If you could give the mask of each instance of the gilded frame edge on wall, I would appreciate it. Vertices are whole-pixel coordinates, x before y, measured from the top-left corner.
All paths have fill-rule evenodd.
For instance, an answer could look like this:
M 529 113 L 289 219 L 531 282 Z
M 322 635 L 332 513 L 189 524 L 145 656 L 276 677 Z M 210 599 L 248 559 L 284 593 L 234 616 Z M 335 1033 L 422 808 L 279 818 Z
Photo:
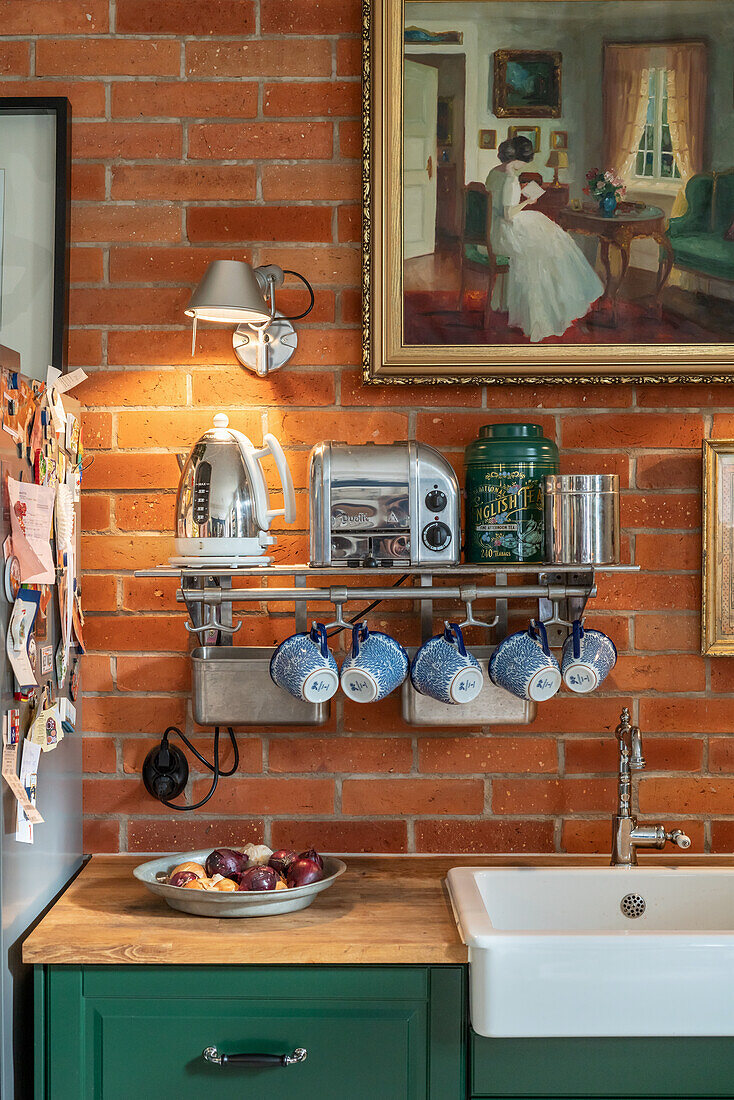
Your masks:
M 702 590 L 701 653 L 707 656 L 734 656 L 734 636 L 721 636 L 717 631 L 717 610 L 721 598 L 720 585 L 720 558 L 718 534 L 719 488 L 719 460 L 722 455 L 734 457 L 734 439 L 723 440 L 703 439 L 702 533 Z
M 519 384 L 711 383 L 734 381 L 734 344 L 566 345 L 513 346 L 405 345 L 402 336 L 401 151 L 403 33 L 405 0 L 362 0 L 362 374 L 366 384 Z M 423 0 L 438 4 L 447 0 Z

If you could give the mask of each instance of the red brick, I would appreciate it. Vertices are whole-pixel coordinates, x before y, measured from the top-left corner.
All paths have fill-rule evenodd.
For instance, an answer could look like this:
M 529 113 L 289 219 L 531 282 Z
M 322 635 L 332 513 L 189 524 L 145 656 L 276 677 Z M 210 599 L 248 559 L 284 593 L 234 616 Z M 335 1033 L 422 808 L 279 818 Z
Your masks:
M 734 435 L 734 415 L 728 414 L 715 414 L 713 417 L 713 424 L 710 438 L 717 439 L 731 439 Z
M 307 164 L 283 165 L 275 164 L 262 166 L 262 194 L 266 201 L 286 200 L 297 195 L 300 200 L 334 201 L 345 200 L 353 200 L 359 193 L 361 174 L 359 165 L 325 164 L 313 165 Z
M 189 643 L 189 636 L 184 627 L 185 618 L 184 614 L 177 616 L 170 615 L 142 616 L 88 616 L 84 628 L 85 642 L 89 651 L 117 653 L 131 651 L 179 652 L 187 650 Z
M 520 779 L 495 779 L 492 783 L 492 812 L 499 814 L 562 814 L 600 811 L 612 806 L 615 794 L 615 783 L 611 780 L 595 778 L 583 779 L 541 779 L 524 778 Z
M 84 490 L 101 489 L 127 489 L 176 488 L 180 477 L 179 468 L 174 454 L 155 454 L 114 453 L 94 455 L 94 460 L 84 471 Z
M 136 325 L 154 324 L 164 318 L 177 318 L 182 316 L 191 294 L 184 288 L 129 288 L 75 287 L 70 292 L 70 323 L 82 323 L 120 325 Z
M 274 849 L 287 848 L 299 851 L 314 847 L 323 852 L 344 853 L 391 853 L 407 851 L 407 827 L 404 821 L 320 820 L 303 819 L 295 821 L 277 820 L 273 822 L 271 843 Z
M 85 493 L 82 498 L 81 509 L 81 529 L 85 531 L 105 531 L 109 529 L 110 523 L 110 500 L 108 496 Z
M 74 389 L 74 396 L 84 404 L 92 406 L 133 406 L 186 404 L 186 379 L 180 370 L 166 371 L 126 371 L 100 370 L 89 373 L 87 379 Z M 150 464 L 150 456 L 145 461 Z
M 114 773 L 116 769 L 116 752 L 115 741 L 111 738 L 85 736 L 82 743 L 83 757 L 83 764 L 82 769 L 84 773 Z
M 356 121 L 342 121 L 339 126 L 339 152 L 342 157 L 352 159 L 361 158 L 363 150 L 363 143 L 361 122 Z
M 116 30 L 118 34 L 172 34 L 181 36 L 228 35 L 247 35 L 255 32 L 254 4 L 251 0 L 198 0 L 194 6 L 187 0 L 157 0 L 153 6 L 145 0 L 117 0 L 116 15 Z
M 731 701 L 725 698 L 701 698 L 689 699 L 677 697 L 673 699 L 665 699 L 645 698 L 640 701 L 640 712 L 639 723 L 642 729 L 652 732 L 677 733 L 724 733 L 729 734 L 733 732 L 734 718 Z
M 268 778 L 233 778 L 221 783 L 207 806 L 211 812 L 222 813 L 239 812 L 245 805 L 249 812 L 257 814 L 278 814 L 293 817 L 297 815 L 332 813 L 334 804 L 334 782 L 330 779 L 301 778 L 297 779 Z M 194 782 L 194 794 L 200 799 L 208 790 L 210 779 L 203 779 Z
M 331 240 L 331 210 L 327 207 L 293 206 L 268 206 L 255 205 L 248 207 L 190 207 L 187 212 L 187 237 L 192 243 L 225 241 L 229 240 L 249 243 L 253 241 L 306 241 L 319 240 L 327 242 Z
M 337 66 L 336 71 L 338 76 L 359 76 L 362 71 L 362 42 L 357 39 L 342 38 L 337 43 Z
M 734 740 L 730 737 L 725 738 L 711 738 L 709 741 L 709 770 L 714 773 L 723 772 L 734 772 Z
M 554 848 L 553 821 L 476 820 L 471 822 L 448 819 L 417 821 L 415 825 L 416 849 L 421 852 L 483 854 L 489 852 L 551 852 Z
M 69 367 L 75 367 L 80 366 L 84 367 L 91 366 L 97 366 L 101 362 L 102 356 L 101 332 L 97 330 L 78 330 L 70 329 L 69 334 Z
M 710 661 L 710 673 L 711 691 L 719 693 L 734 693 L 734 663 L 726 659 L 715 659 Z
M 733 812 L 734 804 L 734 778 L 714 777 L 642 777 L 639 783 L 639 806 L 641 813 L 702 814 L 729 814 Z
M 261 379 L 251 373 L 236 367 L 234 371 L 197 371 L 192 374 L 193 401 L 195 405 L 218 406 L 234 405 L 291 406 L 321 406 L 334 404 L 335 394 L 334 374 L 330 372 L 298 371 L 294 370 L 278 372 L 265 379 Z
M 83 592 L 83 604 L 85 612 L 106 611 L 113 611 L 117 609 L 117 578 L 111 575 L 85 574 L 82 584 Z M 102 688 L 91 690 L 108 690 Z
M 83 440 L 85 450 L 106 449 L 110 447 L 112 442 L 112 419 L 109 413 L 89 411 L 85 409 L 82 413 Z
M 299 83 L 282 81 L 277 83 L 266 83 L 263 92 L 263 115 L 281 118 L 315 116 L 319 117 L 358 116 L 361 110 L 361 90 L 359 81 L 341 82 L 321 82 Z
M 663 406 L 667 408 L 677 407 L 688 408 L 707 408 L 734 407 L 734 389 L 731 384 L 712 384 L 707 382 L 702 384 L 667 384 L 662 388 L 656 384 L 636 386 L 638 405 L 656 408 Z
M 359 242 L 362 238 L 362 211 L 361 206 L 340 206 L 338 209 L 338 240 L 341 242 Z
M 340 321 L 345 324 L 356 325 L 361 323 L 362 313 L 362 297 L 361 292 L 355 289 L 348 288 L 344 288 L 340 295 L 341 310 L 340 311 Z
M 36 43 L 36 75 L 41 76 L 98 76 L 102 72 L 107 76 L 178 76 L 180 68 L 180 48 L 178 42 L 147 40 L 128 40 L 110 37 L 106 39 L 39 39 Z
M 86 554 L 90 555 L 89 559 L 97 569 L 138 569 L 149 568 L 167 560 L 173 551 L 173 539 L 154 535 L 130 536 L 87 535 L 82 538 L 82 562 L 84 566 Z
M 647 611 L 674 610 L 692 610 L 700 608 L 700 579 L 696 576 L 681 575 L 676 577 L 674 586 L 667 574 L 627 574 L 609 575 L 605 577 L 594 604 L 601 609 L 620 610 L 632 610 L 643 608 Z
M 635 539 L 635 562 L 644 569 L 669 572 L 683 570 L 700 570 L 701 562 L 701 534 L 685 534 L 665 532 L 638 534 Z
M 3 0 L 0 4 L 0 25 L 3 35 L 59 35 L 105 33 L 109 28 L 107 0 L 34 0 L 33 4 L 19 3 L 15 0 Z
M 257 82 L 152 81 L 136 82 L 113 83 L 112 90 L 112 118 L 205 118 L 209 117 L 226 118 L 246 118 L 256 116 L 258 91 Z
M 70 250 L 70 283 L 77 283 L 101 282 L 103 275 L 103 252 L 101 248 L 77 247 Z M 92 165 L 91 167 L 95 168 L 103 166 Z
M 176 602 L 176 592 L 179 586 L 179 578 L 138 578 L 124 577 L 122 606 L 124 610 L 139 611 L 155 611 L 172 610 L 177 608 L 184 609 Z
M 100 656 L 85 654 L 82 670 L 82 686 L 85 692 L 113 691 L 114 685 L 111 670 L 111 658 L 107 656 Z M 85 609 L 87 604 L 86 593 L 86 579 L 85 581 L 84 598 Z
M 270 122 L 208 123 L 192 124 L 189 129 L 189 158 L 252 160 L 256 158 L 298 159 L 323 159 L 331 156 L 333 143 L 333 128 L 330 122 Z
M 600 697 L 596 694 L 592 700 L 580 697 L 574 699 L 570 693 L 564 692 L 540 705 L 532 732 L 567 733 L 586 733 L 594 735 L 601 735 L 605 732 L 613 732 L 619 721 L 619 716 L 623 707 L 631 708 L 632 700 L 626 697 Z
M 261 0 L 261 28 L 263 34 L 309 34 L 313 35 L 326 34 L 330 35 L 359 34 L 361 27 L 361 6 L 358 0 L 321 0 L 316 4 L 307 5 L 289 4 L 284 5 L 280 0 Z
M 699 529 L 701 514 L 699 494 L 678 494 L 674 495 L 654 493 L 623 493 L 621 499 L 621 523 L 624 528 L 650 528 Z
M 564 452 L 560 456 L 560 472 L 570 474 L 592 474 L 607 473 L 618 474 L 621 490 L 629 486 L 630 476 L 629 472 L 630 460 L 625 453 L 577 452 Z
M 576 817 L 562 821 L 561 851 L 575 854 L 606 854 L 610 851 L 611 837 L 611 830 L 609 817 L 597 819 L 580 819 Z
M 730 853 L 734 852 L 734 820 L 712 821 L 712 839 L 711 848 L 712 852 L 723 853 Z M 691 822 L 686 822 L 687 827 Z
M 85 814 L 170 814 L 170 809 L 148 794 L 139 776 L 131 779 L 104 778 L 88 779 L 83 780 L 83 806 Z
M 247 843 L 262 843 L 264 825 L 262 820 L 238 817 L 230 820 L 200 818 L 189 815 L 175 820 L 131 820 L 128 825 L 128 852 L 155 852 L 186 851 L 227 846 L 243 846 Z
M 228 248 L 191 248 L 187 243 L 174 247 L 158 247 L 152 246 L 132 247 L 124 245 L 110 248 L 110 282 L 161 283 L 167 284 L 182 283 L 189 286 L 199 281 L 210 262 L 215 259 L 249 259 L 248 253 L 239 246 Z M 164 334 L 182 343 L 188 338 L 181 332 Z M 211 329 L 206 335 L 212 335 L 216 330 Z M 188 336 L 189 356 L 191 340 Z
M 234 42 L 187 42 L 186 47 L 186 71 L 189 76 L 214 78 L 229 77 L 261 77 L 265 73 L 270 77 L 285 76 L 289 78 L 331 76 L 331 46 L 328 42 L 315 40 L 311 37 L 306 37 L 301 40 L 258 40 Z M 311 36 L 310 28 L 306 33 Z
M 399 406 L 409 409 L 420 406 L 436 407 L 441 409 L 461 407 L 475 407 L 481 405 L 482 391 L 480 387 L 467 386 L 401 385 L 380 385 L 378 388 L 364 384 L 361 371 L 353 370 L 344 370 L 341 377 L 341 406 Z
M 157 199 L 164 195 L 171 201 L 192 199 L 197 201 L 227 199 L 240 201 L 256 199 L 256 170 L 254 166 L 212 166 L 196 164 L 178 165 L 146 165 L 116 165 L 112 170 L 112 198 L 126 200 Z
M 640 455 L 636 460 L 636 483 L 639 488 L 661 489 L 688 488 L 699 488 L 701 484 L 701 459 L 699 454 L 660 454 Z
M 556 740 L 531 737 L 519 737 L 513 738 L 482 735 L 478 737 L 446 737 L 424 738 L 419 741 L 419 767 L 422 772 L 453 773 L 535 773 L 556 771 L 558 764 Z
M 592 443 L 597 448 L 699 448 L 704 434 L 704 424 L 702 414 L 642 413 L 628 413 L 581 416 L 564 416 L 562 430 L 562 447 L 588 449 Z
M 86 696 L 84 704 L 84 724 L 86 729 L 93 732 L 136 733 L 162 733 L 166 726 L 172 724 L 178 725 L 185 720 L 185 702 L 177 698 L 148 695 L 144 696 Z
M 28 76 L 30 68 L 30 52 L 29 43 L 24 41 L 9 40 L 5 41 L 0 40 L 0 75 L 13 75 Z
M 173 411 L 150 411 L 131 411 L 118 414 L 118 443 L 121 448 L 156 447 L 176 447 L 186 450 L 197 440 L 200 435 L 211 427 L 211 413 L 187 410 Z M 259 412 L 239 412 L 230 416 L 230 426 L 243 432 L 258 442 L 261 433 Z
M 631 406 L 632 402 L 633 387 L 628 385 L 609 386 L 605 385 L 527 384 L 506 385 L 487 387 L 487 407 L 512 412 L 518 409 L 538 410 L 563 409 L 596 409 L 625 408 Z
M 86 818 L 83 823 L 83 846 L 85 853 L 117 853 L 120 849 L 119 824 L 116 820 L 94 819 Z
M 650 656 L 636 655 L 620 657 L 616 666 L 609 675 L 604 684 L 605 690 L 617 690 L 621 692 L 681 692 L 704 691 L 706 686 L 705 662 L 702 657 L 693 655 L 677 656 Z
M 361 357 L 361 334 L 356 330 L 341 328 L 322 330 L 299 330 L 298 361 L 300 365 L 353 365 L 359 362 Z
M 484 785 L 483 780 L 411 778 L 401 779 L 345 779 L 342 785 L 342 812 L 350 815 L 429 814 L 478 814 L 482 812 L 484 801 Z
M 648 771 L 696 771 L 701 768 L 703 756 L 703 741 L 698 739 L 661 737 L 644 737 L 644 753 Z M 606 738 L 591 739 L 574 739 L 565 741 L 565 767 L 567 773 L 602 774 L 616 774 L 618 752 L 616 739 Z
M 181 236 L 181 218 L 180 211 L 172 207 L 152 206 L 115 206 L 111 204 L 93 204 L 74 205 L 72 212 L 72 236 L 77 243 L 90 242 L 133 241 L 169 242 L 178 241 Z M 155 319 L 160 323 L 164 318 Z M 179 321 L 180 317 L 176 316 L 175 320 Z
M 698 650 L 700 645 L 700 621 L 697 614 L 675 614 L 669 613 L 664 615 L 638 614 L 635 619 L 635 646 L 640 652 L 653 651 L 680 651 L 689 652 Z
M 123 742 L 123 771 L 127 774 L 139 774 L 148 752 L 160 743 L 160 737 L 150 738 L 126 737 Z M 239 737 L 239 764 L 237 773 L 257 773 L 262 771 L 262 742 L 257 738 L 247 738 Z M 230 740 L 225 731 L 221 731 L 220 741 L 220 763 L 222 768 L 229 770 L 234 762 L 233 750 Z M 207 737 L 200 737 L 191 739 L 196 750 L 209 761 L 213 761 L 213 734 Z M 204 767 L 185 747 L 178 737 L 171 735 L 171 742 L 182 748 L 189 761 L 191 774 L 208 774 Z
M 495 415 L 491 412 L 453 412 L 442 415 L 436 412 L 419 412 L 417 416 L 417 437 L 423 439 L 430 439 L 434 446 L 441 448 L 451 445 L 465 445 L 475 439 L 481 426 L 490 423 L 517 422 L 517 413 L 513 416 Z M 553 438 L 555 434 L 554 420 L 547 416 L 532 416 L 532 422 L 542 425 L 546 437 Z
M 0 82 L 0 96 L 42 96 L 46 97 L 65 96 L 71 101 L 73 122 L 81 118 L 103 117 L 105 113 L 105 91 L 103 82 L 86 81 L 72 82 L 68 80 L 54 81 L 44 79 L 43 81 L 38 80 L 22 81 L 16 80 Z M 26 43 L 7 42 L 0 45 L 0 74 L 4 72 L 2 61 L 5 48 L 14 44 L 23 47 L 23 55 L 25 59 Z M 3 34 L 7 33 L 0 13 L 0 24 Z M 76 175 L 76 169 L 73 165 L 72 172 Z
M 147 654 L 143 656 L 118 656 L 116 660 L 117 674 L 117 686 L 120 691 L 180 691 L 184 692 L 190 690 L 190 662 L 188 657 L 180 656 L 158 657 Z
M 141 123 L 111 122 L 75 122 L 72 131 L 72 150 L 74 158 L 102 159 L 123 158 L 130 160 L 150 158 L 180 158 L 182 147 L 182 130 L 180 124 L 145 122 Z
M 138 494 L 127 494 L 115 498 L 115 519 L 117 528 L 121 530 L 167 532 L 173 529 L 175 516 L 175 494 L 169 493 L 144 495 Z
M 362 442 L 387 443 L 407 438 L 408 433 L 407 416 L 392 412 L 344 412 L 338 409 L 332 411 L 298 412 L 273 410 L 269 415 L 270 430 L 276 434 L 283 444 L 311 443 L 323 438 L 355 440 L 359 438 Z
M 409 739 L 399 738 L 339 738 L 303 737 L 271 740 L 269 752 L 269 767 L 271 771 L 282 773 L 301 773 L 308 772 L 331 773 L 406 773 L 412 769 L 412 747 Z

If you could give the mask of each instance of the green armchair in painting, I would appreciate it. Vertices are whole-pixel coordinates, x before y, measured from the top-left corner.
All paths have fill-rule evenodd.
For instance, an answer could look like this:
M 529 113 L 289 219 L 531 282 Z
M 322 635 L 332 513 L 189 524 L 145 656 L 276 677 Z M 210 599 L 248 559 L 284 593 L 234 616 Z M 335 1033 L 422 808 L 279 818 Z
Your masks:
M 731 230 L 734 219 L 734 168 L 726 171 L 694 175 L 686 186 L 687 211 L 680 217 L 671 219 L 669 225 L 669 237 L 673 249 L 675 266 L 705 276 L 734 282 L 734 241 Z
M 490 230 L 492 218 L 492 196 L 488 193 L 484 184 L 479 182 L 473 182 L 466 185 L 464 195 L 463 229 L 461 243 L 461 283 L 459 303 L 459 311 L 463 310 L 466 281 L 466 272 L 470 270 L 481 273 L 486 278 L 486 293 L 483 322 L 484 330 L 489 327 L 492 310 L 491 303 L 495 284 L 499 275 L 506 275 L 509 269 L 509 260 L 507 256 L 497 255 L 493 252 L 490 236 Z

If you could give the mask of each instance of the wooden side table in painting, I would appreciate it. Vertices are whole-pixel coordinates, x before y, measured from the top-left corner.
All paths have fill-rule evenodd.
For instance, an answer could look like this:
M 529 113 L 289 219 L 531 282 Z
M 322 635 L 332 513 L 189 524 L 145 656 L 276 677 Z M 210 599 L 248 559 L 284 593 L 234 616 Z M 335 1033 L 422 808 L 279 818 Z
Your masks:
M 631 242 L 636 238 L 650 237 L 656 241 L 662 250 L 657 276 L 654 300 L 659 308 L 661 295 L 673 265 L 674 255 L 667 233 L 664 212 L 659 207 L 645 206 L 631 211 L 617 212 L 611 217 L 603 215 L 597 210 L 585 209 L 577 211 L 567 207 L 559 212 L 558 221 L 562 228 L 570 232 L 599 238 L 601 246 L 601 257 L 605 273 L 605 288 L 603 300 L 611 305 L 612 323 L 617 324 L 616 303 L 617 296 L 629 266 Z M 612 245 L 618 250 L 620 257 L 620 273 L 615 279 L 610 262 L 610 252 Z

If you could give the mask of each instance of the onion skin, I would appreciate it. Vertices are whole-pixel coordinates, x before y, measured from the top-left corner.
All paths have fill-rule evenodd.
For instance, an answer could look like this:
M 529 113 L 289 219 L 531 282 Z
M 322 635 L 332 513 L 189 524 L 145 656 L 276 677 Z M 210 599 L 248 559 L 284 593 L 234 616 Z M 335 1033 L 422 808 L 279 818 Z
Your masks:
M 212 877 L 216 874 L 236 880 L 236 876 L 247 868 L 247 857 L 240 852 L 227 848 L 220 848 L 212 851 L 207 858 L 205 868 L 207 876 Z
M 324 877 L 322 869 L 315 860 L 298 857 L 289 867 L 286 874 L 287 885 L 291 888 L 303 886 L 319 881 Z
M 298 854 L 298 859 L 310 860 L 316 863 L 323 872 L 324 866 L 322 856 L 313 848 L 311 848 Z
M 239 880 L 238 891 L 275 891 L 278 880 L 278 876 L 276 872 L 273 868 L 266 866 L 257 866 L 247 870 L 241 874 Z
M 284 875 L 290 865 L 297 857 L 296 851 L 281 849 L 272 853 L 269 862 L 269 866 L 273 868 L 279 874 Z
M 179 871 L 173 873 L 168 880 L 168 885 L 178 887 L 182 887 L 194 880 L 198 881 L 199 877 L 197 874 L 189 870 Z
M 206 877 L 205 868 L 200 864 L 192 861 L 188 861 L 174 867 L 171 873 L 171 877 L 178 872 L 189 871 L 193 872 L 198 878 Z

